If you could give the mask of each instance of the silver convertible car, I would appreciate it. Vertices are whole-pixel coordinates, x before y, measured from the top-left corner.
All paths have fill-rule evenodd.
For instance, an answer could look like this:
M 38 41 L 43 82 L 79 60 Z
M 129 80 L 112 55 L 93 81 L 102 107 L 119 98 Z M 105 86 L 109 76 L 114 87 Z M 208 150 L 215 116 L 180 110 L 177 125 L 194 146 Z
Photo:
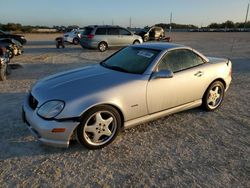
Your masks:
M 41 141 L 46 144 L 56 146 L 65 147 L 69 146 L 70 140 L 77 139 L 81 144 L 90 149 L 96 149 L 104 147 L 113 141 L 121 130 L 167 115 L 200 106 L 209 111 L 213 111 L 221 105 L 224 95 L 230 84 L 231 80 L 232 64 L 230 60 L 219 58 L 206 57 L 192 48 L 180 45 L 167 43 L 147 43 L 127 47 L 122 49 L 98 64 L 77 69 L 53 75 L 40 80 L 35 84 L 25 100 L 23 106 L 23 117 L 31 132 Z

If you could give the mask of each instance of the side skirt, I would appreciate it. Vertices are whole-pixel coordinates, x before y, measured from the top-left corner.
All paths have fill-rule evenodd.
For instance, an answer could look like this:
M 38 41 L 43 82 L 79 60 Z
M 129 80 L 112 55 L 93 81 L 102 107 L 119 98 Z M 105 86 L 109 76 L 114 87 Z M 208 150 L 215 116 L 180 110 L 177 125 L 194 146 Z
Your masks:
M 165 116 L 175 113 L 190 109 L 200 106 L 202 103 L 202 99 L 194 101 L 190 103 L 189 103 L 179 106 L 169 109 L 151 114 L 135 119 L 124 122 L 124 129 L 127 129 L 133 127 L 137 125 L 151 121 Z

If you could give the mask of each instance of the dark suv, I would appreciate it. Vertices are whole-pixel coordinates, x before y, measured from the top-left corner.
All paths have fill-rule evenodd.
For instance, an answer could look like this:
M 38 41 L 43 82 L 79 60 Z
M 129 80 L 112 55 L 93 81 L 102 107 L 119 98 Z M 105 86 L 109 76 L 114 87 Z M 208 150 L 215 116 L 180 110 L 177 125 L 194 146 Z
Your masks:
M 160 40 L 165 37 L 165 33 L 163 29 L 163 28 L 156 26 L 152 26 L 154 27 L 149 27 L 142 30 L 136 33 L 137 35 L 141 36 L 144 42 L 151 40 Z
M 1 30 L 0 31 L 0 39 L 7 38 L 14 39 L 20 42 L 22 45 L 26 43 L 27 41 L 23 35 L 10 34 Z
M 80 38 L 80 43 L 83 48 L 98 48 L 98 50 L 102 52 L 106 50 L 107 50 L 108 47 L 122 46 L 126 46 L 132 44 L 136 44 L 141 43 L 143 42 L 141 37 L 132 33 L 128 30 L 124 28 L 117 26 L 107 26 L 102 25 L 100 26 L 90 26 L 86 27 L 84 31 L 81 33 Z

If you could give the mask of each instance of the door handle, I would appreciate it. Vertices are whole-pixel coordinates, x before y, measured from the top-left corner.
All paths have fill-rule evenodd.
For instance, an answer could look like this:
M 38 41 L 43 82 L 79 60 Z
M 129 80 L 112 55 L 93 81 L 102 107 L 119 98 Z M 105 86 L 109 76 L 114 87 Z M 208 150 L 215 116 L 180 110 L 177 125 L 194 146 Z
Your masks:
M 205 73 L 203 71 L 199 71 L 195 73 L 194 76 L 200 77 Z

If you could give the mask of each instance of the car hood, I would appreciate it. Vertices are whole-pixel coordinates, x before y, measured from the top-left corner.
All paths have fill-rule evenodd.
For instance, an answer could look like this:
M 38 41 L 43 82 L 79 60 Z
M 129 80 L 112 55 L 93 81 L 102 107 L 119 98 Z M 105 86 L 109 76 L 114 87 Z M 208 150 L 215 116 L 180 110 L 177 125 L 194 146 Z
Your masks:
M 6 36 L 15 38 L 19 38 L 23 37 L 24 39 L 24 35 L 10 34 L 6 33 Z
M 132 81 L 138 78 L 140 76 L 133 74 L 120 72 L 105 68 L 98 64 L 99 65 L 94 65 L 76 69 L 69 71 L 64 72 L 50 76 L 40 80 L 33 86 L 32 90 L 32 94 L 39 102 L 39 107 L 43 103 L 47 101 L 56 99 L 60 100 L 69 101 L 86 96 L 90 96 L 100 92 L 107 91 L 116 87 L 116 86 L 120 86 L 127 83 Z

